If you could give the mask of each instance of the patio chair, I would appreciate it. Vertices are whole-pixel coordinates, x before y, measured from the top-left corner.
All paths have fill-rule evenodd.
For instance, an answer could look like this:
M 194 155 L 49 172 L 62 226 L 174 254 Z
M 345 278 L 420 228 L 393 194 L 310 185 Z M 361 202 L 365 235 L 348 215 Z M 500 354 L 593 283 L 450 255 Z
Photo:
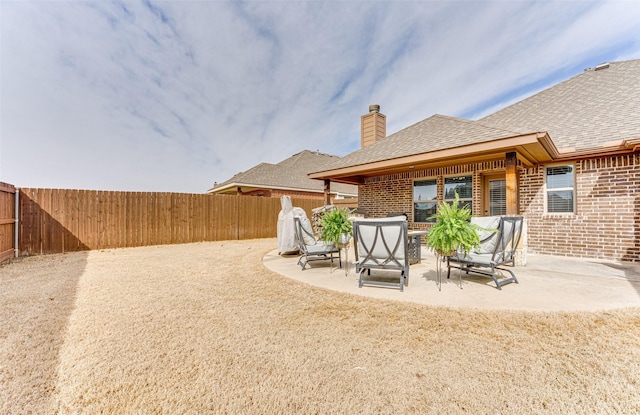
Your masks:
M 390 217 L 378 219 L 356 219 L 353 223 L 354 245 L 356 272 L 360 272 L 359 285 L 360 289 L 364 285 L 372 285 L 396 287 L 403 291 L 404 286 L 408 284 L 409 273 L 408 240 L 407 233 L 409 228 L 405 217 Z M 381 273 L 377 271 L 391 271 L 391 274 L 399 272 L 398 282 L 385 280 L 388 272 Z M 371 276 L 372 271 L 377 275 Z
M 332 266 L 334 258 L 333 254 L 338 252 L 339 265 L 342 267 L 340 249 L 332 244 L 316 238 L 314 234 L 309 219 L 306 216 L 302 217 L 294 217 L 296 241 L 302 255 L 298 262 L 304 271 L 309 262 L 320 260 L 330 260 Z
M 479 231 L 481 243 L 479 247 L 469 252 L 458 252 L 453 256 L 447 257 L 448 279 L 452 268 L 456 268 L 467 273 L 471 272 L 486 275 L 491 277 L 500 291 L 503 285 L 512 282 L 519 283 L 513 271 L 503 267 L 505 265 L 515 266 L 515 253 L 522 233 L 523 221 L 522 217 L 507 216 L 503 217 L 491 216 L 493 217 L 473 217 L 472 222 L 485 229 L 494 227 L 497 231 Z M 501 275 L 500 270 L 509 273 L 510 277 L 498 279 Z

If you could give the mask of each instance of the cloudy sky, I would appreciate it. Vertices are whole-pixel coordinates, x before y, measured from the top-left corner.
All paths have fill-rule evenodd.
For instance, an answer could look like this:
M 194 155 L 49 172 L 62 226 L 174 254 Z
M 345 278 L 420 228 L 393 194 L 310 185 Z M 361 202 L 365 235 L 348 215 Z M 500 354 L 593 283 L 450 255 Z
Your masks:
M 390 134 L 437 113 L 472 120 L 603 62 L 640 58 L 640 2 L 530 1 L 495 2 L 289 1 L 226 2 L 222 1 L 0 1 L 0 76 L 0 180 L 21 187 L 40 187 L 145 191 L 206 192 L 211 186 L 261 162 L 276 163 L 302 150 L 309 149 L 342 156 L 359 148 L 359 121 L 370 104 L 380 104 Z

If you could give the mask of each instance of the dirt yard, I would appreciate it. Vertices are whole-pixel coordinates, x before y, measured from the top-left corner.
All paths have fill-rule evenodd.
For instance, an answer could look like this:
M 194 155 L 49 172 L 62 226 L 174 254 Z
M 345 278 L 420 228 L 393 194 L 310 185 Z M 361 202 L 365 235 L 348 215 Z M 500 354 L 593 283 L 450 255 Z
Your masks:
M 629 309 L 592 313 L 553 313 L 460 310 L 372 299 L 316 288 L 278 275 L 264 268 L 260 259 L 277 246 L 274 239 L 120 249 L 24 258 L 0 266 L 0 414 L 201 414 L 208 413 L 271 414 L 279 413 L 344 414 L 640 414 L 640 309 Z

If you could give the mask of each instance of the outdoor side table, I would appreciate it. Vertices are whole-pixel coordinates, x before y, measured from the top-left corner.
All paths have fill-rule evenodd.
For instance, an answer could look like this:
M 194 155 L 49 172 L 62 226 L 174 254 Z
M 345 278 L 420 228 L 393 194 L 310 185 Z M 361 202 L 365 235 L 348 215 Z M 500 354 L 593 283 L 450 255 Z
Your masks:
M 411 230 L 407 232 L 408 240 L 408 251 L 409 263 L 412 264 L 421 263 L 421 240 L 423 235 L 426 235 L 430 232 L 426 231 Z

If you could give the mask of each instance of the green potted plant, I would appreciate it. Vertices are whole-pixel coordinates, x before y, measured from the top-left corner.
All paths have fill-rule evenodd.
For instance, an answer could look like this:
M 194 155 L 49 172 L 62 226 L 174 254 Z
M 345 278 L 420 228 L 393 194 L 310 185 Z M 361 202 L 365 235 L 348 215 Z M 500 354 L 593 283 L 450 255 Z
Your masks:
M 345 208 L 335 208 L 323 214 L 319 224 L 320 228 L 320 237 L 327 242 L 330 242 L 337 246 L 348 243 L 352 235 L 353 229 L 352 223 L 349 217 L 350 211 Z
M 459 205 L 459 197 L 456 192 L 453 203 L 440 202 L 438 209 L 438 214 L 434 215 L 437 220 L 435 224 L 430 228 L 426 243 L 440 256 L 444 257 L 453 255 L 460 248 L 467 252 L 473 248 L 478 247 L 480 243 L 480 239 L 477 231 L 484 229 L 470 222 L 472 214 L 469 207 L 465 205 L 461 207 Z

